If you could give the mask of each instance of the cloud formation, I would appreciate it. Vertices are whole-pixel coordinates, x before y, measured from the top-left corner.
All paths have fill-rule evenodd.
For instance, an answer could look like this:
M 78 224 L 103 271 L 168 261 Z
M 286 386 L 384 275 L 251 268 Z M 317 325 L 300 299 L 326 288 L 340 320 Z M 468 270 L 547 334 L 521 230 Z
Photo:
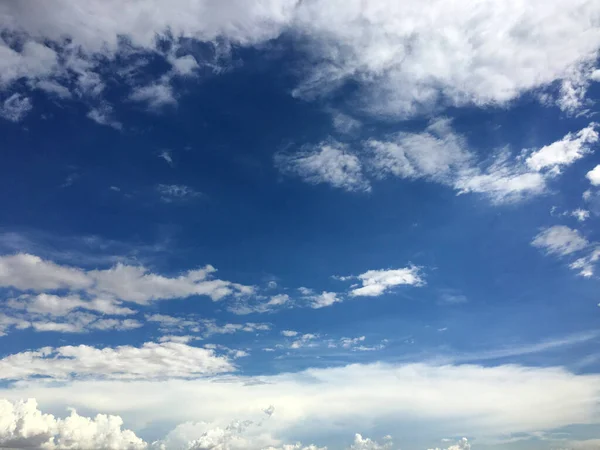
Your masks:
M 125 345 L 112 348 L 108 347 L 100 349 L 86 345 L 55 347 L 46 347 L 33 351 L 27 351 L 6 356 L 0 359 L 0 380 L 25 380 L 34 377 L 39 377 L 57 380 L 67 380 L 77 377 L 104 379 L 141 380 L 166 377 L 177 378 L 204 376 L 233 371 L 234 367 L 226 357 L 216 355 L 213 350 L 189 346 L 185 344 L 174 342 L 166 342 L 160 343 L 148 342 L 139 347 Z
M 42 413 L 38 408 L 37 402 L 33 399 L 11 402 L 0 398 L 0 447 L 14 449 L 41 448 L 49 450 L 109 449 L 114 450 L 139 450 L 146 449 L 146 443 L 131 431 L 122 429 L 123 421 L 119 416 L 99 414 L 94 418 L 81 416 L 73 409 L 65 419 L 56 418 L 52 415 Z

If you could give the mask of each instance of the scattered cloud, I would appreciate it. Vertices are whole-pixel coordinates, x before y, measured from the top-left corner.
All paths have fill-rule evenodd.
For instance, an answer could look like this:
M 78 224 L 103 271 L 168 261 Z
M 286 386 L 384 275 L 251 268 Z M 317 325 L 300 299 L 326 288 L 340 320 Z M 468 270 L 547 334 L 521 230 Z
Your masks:
M 305 295 L 305 299 L 309 301 L 309 306 L 314 309 L 318 309 L 329 306 L 333 305 L 335 303 L 341 302 L 343 301 L 339 294 L 334 292 L 328 292 L 324 291 L 320 294 L 313 294 Z
M 13 122 L 20 122 L 32 109 L 31 99 L 20 94 L 14 93 L 0 104 L 0 117 Z
M 391 288 L 402 285 L 406 285 L 421 286 L 425 283 L 420 274 L 420 268 L 416 266 L 405 267 L 407 268 L 395 269 L 370 270 L 356 277 L 362 284 L 362 286 L 351 289 L 350 296 L 379 296 L 388 292 Z
M 306 147 L 295 153 L 279 153 L 275 155 L 275 162 L 280 171 L 285 174 L 296 175 L 311 184 L 329 184 L 334 187 L 353 192 L 369 192 L 371 188 L 369 183 L 364 177 L 361 163 L 358 156 L 350 152 L 344 144 L 333 142 L 323 142 L 312 148 Z
M 101 125 L 109 126 L 117 130 L 122 130 L 123 128 L 122 124 L 113 118 L 114 116 L 114 110 L 110 105 L 106 103 L 102 103 L 100 106 L 92 108 L 88 111 L 87 116 L 88 118 Z
M 547 170 L 553 173 L 560 173 L 560 169 L 571 164 L 591 152 L 590 145 L 598 142 L 599 136 L 597 130 L 597 124 L 592 122 L 585 128 L 576 133 L 569 133 L 560 140 L 535 151 L 528 156 L 525 161 L 528 167 L 537 172 Z
M 158 155 L 158 157 L 164 159 L 172 168 L 174 163 L 170 150 L 162 150 Z M 164 186 L 166 185 L 162 185 L 160 186 Z
M 578 231 L 565 226 L 554 226 L 544 230 L 537 235 L 532 242 L 533 246 L 543 249 L 549 254 L 554 254 L 562 256 L 568 255 L 581 250 L 587 247 L 589 243 L 586 239 L 582 237 Z
M 289 330 L 284 330 L 280 332 L 282 333 L 281 334 L 286 337 L 294 337 L 298 335 L 299 334 L 297 331 Z
M 177 104 L 177 101 L 172 87 L 167 80 L 161 80 L 160 82 L 144 86 L 135 87 L 129 97 L 129 99 L 133 101 L 147 104 L 150 110 L 158 111 L 159 110 L 166 106 L 173 106 Z
M 203 194 L 186 185 L 172 185 L 160 184 L 155 188 L 159 194 L 164 202 L 169 203 L 191 200 L 196 198 L 203 197 Z
M 597 165 L 591 170 L 586 174 L 586 178 L 590 181 L 591 184 L 595 186 L 600 185 L 600 165 Z
M 570 212 L 570 215 L 576 218 L 579 222 L 583 222 L 589 218 L 590 216 L 590 212 L 586 210 L 579 208 Z
M 291 307 L 294 303 L 288 294 L 277 294 L 271 296 L 267 302 L 263 300 L 267 297 L 259 296 L 254 299 L 243 299 L 228 308 L 232 313 L 240 315 L 245 315 L 253 313 L 267 313 L 276 311 L 283 308 Z

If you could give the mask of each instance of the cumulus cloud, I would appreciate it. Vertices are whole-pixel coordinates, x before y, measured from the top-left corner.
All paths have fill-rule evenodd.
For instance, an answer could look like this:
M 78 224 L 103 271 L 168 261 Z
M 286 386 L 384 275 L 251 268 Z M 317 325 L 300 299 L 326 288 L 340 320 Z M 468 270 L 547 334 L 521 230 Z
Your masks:
M 578 231 L 565 226 L 554 226 L 544 230 L 537 235 L 532 242 L 533 246 L 543 249 L 548 253 L 563 256 L 579 251 L 587 247 L 589 243 Z
M 593 169 L 588 172 L 587 171 L 586 177 L 590 182 L 591 184 L 595 186 L 600 185 L 600 165 L 596 165 Z
M 585 128 L 576 133 L 569 133 L 560 140 L 544 147 L 530 154 L 525 161 L 528 167 L 535 171 L 549 170 L 555 173 L 559 173 L 562 167 L 569 165 L 591 152 L 590 145 L 598 142 L 599 136 L 596 123 L 591 123 Z
M 413 4 L 384 0 L 366 3 L 355 0 L 330 4 L 328 9 L 319 1 L 303 2 L 297 12 L 299 25 L 305 30 L 312 44 L 306 49 L 314 58 L 306 78 L 295 92 L 297 96 L 308 97 L 325 94 L 351 80 L 358 82 L 361 87 L 359 100 L 366 110 L 373 113 L 404 117 L 433 110 L 438 104 L 466 105 L 504 104 L 528 90 L 546 85 L 562 78 L 572 78 L 574 68 L 580 67 L 582 60 L 593 61 L 600 42 L 600 33 L 587 19 L 595 8 L 583 0 L 571 3 L 566 11 L 560 1 L 547 2 L 537 1 L 522 4 L 515 1 L 499 5 L 491 0 L 481 3 L 475 8 L 468 2 Z M 590 43 L 567 43 L 560 38 L 561 33 L 586 39 L 593 35 Z M 558 20 L 564 14 L 570 15 L 568 20 Z M 531 67 L 544 67 L 541 71 L 531 71 Z M 548 58 L 548 54 L 556 54 L 556 59 Z
M 396 269 L 392 269 L 370 270 L 356 277 L 362 284 L 362 286 L 354 288 L 350 291 L 350 296 L 379 296 L 387 292 L 392 288 L 396 286 L 405 285 L 421 286 L 425 283 L 420 274 L 420 269 L 414 265 L 406 268 Z
M 226 357 L 216 355 L 214 350 L 189 346 L 185 344 L 173 342 L 156 343 L 148 342 L 139 347 L 128 346 L 108 347 L 100 349 L 85 345 L 56 347 L 45 347 L 38 350 L 12 354 L 0 359 L 0 380 L 23 380 L 34 377 L 48 378 L 58 380 L 66 380 L 76 377 L 103 379 L 141 380 L 146 379 L 170 377 L 178 378 L 203 376 L 233 371 L 234 367 Z
M 324 291 L 320 294 L 311 294 L 303 297 L 309 301 L 309 306 L 314 309 L 319 309 L 325 307 L 330 306 L 336 303 L 343 301 L 338 293 Z
M 356 433 L 353 444 L 349 448 L 348 450 L 384 450 L 393 448 L 393 443 L 390 436 L 387 436 L 384 443 L 379 443 L 368 438 L 363 438 L 363 435 Z
M 99 414 L 94 418 L 82 417 L 74 410 L 64 419 L 56 418 L 52 415 L 42 413 L 38 408 L 37 402 L 33 399 L 12 402 L 0 398 L 0 447 L 5 448 L 17 449 L 24 448 L 41 448 L 53 450 L 105 449 L 118 450 L 141 450 L 147 447 L 146 443 L 131 431 L 122 429 L 123 421 L 119 416 Z
M 343 144 L 336 142 L 323 142 L 313 148 L 306 148 L 295 153 L 279 153 L 275 155 L 275 162 L 279 169 L 284 173 L 298 176 L 308 183 L 315 184 L 329 184 L 334 187 L 349 191 L 371 191 L 370 185 L 364 176 L 362 166 L 358 156 L 350 152 Z

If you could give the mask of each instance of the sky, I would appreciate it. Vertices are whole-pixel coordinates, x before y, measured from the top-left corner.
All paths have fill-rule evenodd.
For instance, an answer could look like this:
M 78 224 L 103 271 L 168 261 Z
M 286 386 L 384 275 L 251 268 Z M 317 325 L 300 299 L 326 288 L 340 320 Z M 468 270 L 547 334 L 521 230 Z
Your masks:
M 0 392 L 0 449 L 111 450 L 592 450 L 600 448 L 600 117 L 600 3 L 595 0 L 418 1 L 414 0 L 85 0 L 0 0 Z

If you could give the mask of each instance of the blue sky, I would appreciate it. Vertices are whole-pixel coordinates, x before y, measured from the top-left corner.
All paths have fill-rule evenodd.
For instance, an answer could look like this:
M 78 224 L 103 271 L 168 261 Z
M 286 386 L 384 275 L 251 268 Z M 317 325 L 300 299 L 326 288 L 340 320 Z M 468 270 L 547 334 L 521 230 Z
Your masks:
M 477 2 L 308 1 L 87 1 L 62 0 L 42 5 L 32 1 L 0 2 L 0 126 L 3 154 L 0 176 L 0 448 L 100 449 L 339 450 L 595 449 L 600 446 L 599 261 L 600 170 L 598 108 L 599 89 L 600 8 L 592 1 Z

